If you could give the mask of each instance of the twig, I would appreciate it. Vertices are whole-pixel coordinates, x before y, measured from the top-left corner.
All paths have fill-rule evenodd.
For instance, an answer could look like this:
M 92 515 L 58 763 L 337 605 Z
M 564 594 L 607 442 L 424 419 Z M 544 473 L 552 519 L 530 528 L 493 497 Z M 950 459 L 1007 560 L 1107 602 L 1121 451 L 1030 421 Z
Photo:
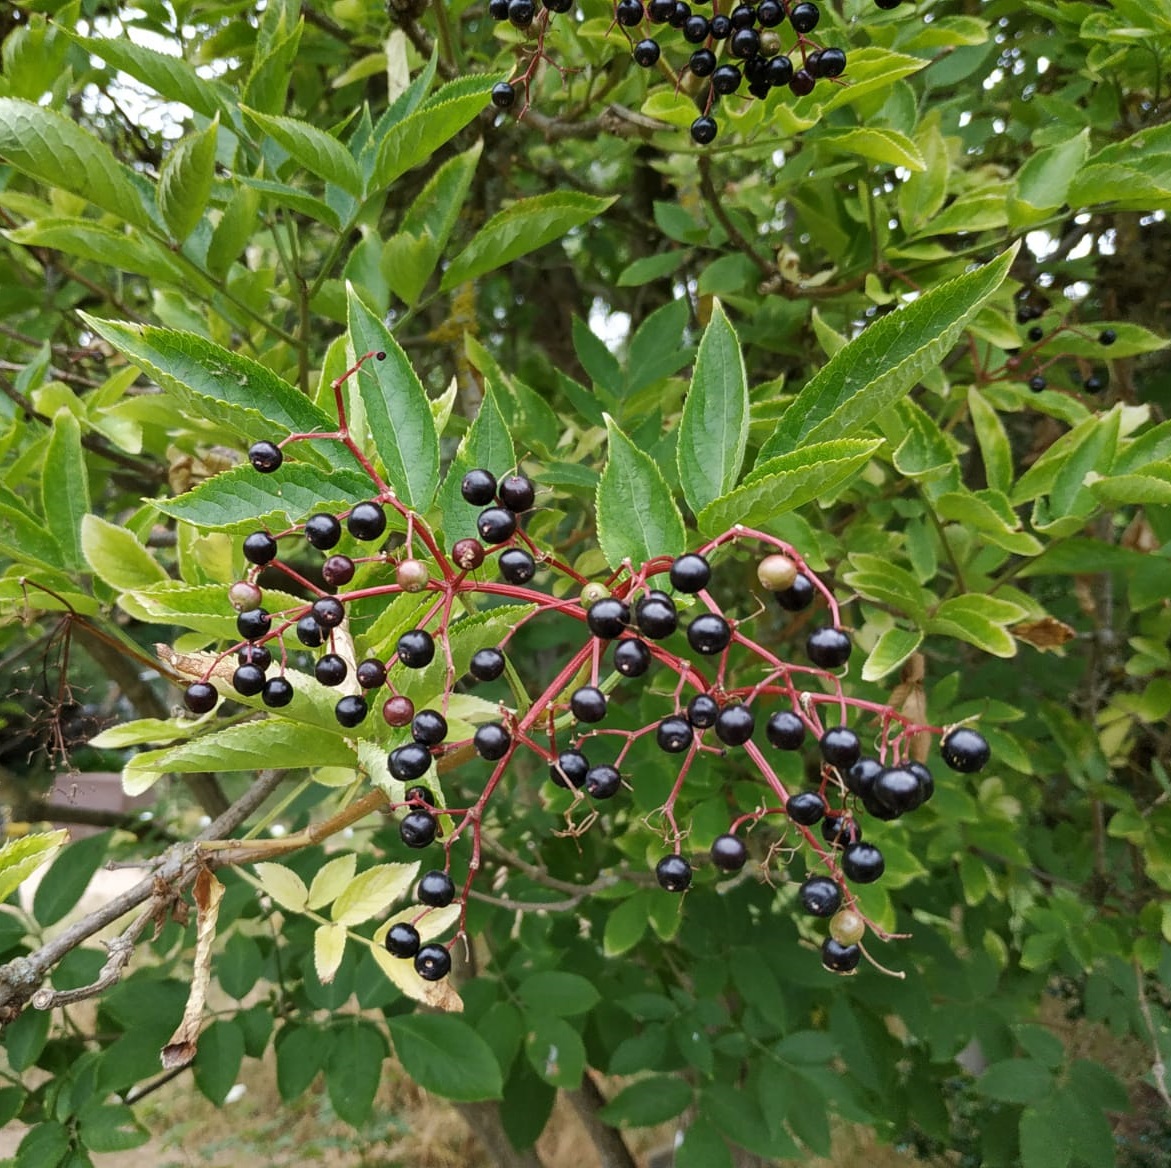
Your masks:
M 1168 1088 L 1167 1079 L 1167 1067 L 1163 1060 L 1159 1043 L 1158 1032 L 1155 1026 L 1145 988 L 1145 980 L 1143 971 L 1137 960 L 1134 964 L 1137 987 L 1137 994 L 1141 1013 L 1150 1038 L 1154 1056 L 1154 1061 L 1151 1068 L 1152 1077 L 1157 1092 L 1169 1111 L 1171 1111 L 1171 1092 Z
M 636 1162 L 619 1131 L 603 1122 L 598 1115 L 606 1100 L 588 1070 L 584 1072 L 580 1088 L 565 1091 L 567 1096 L 586 1130 L 597 1154 L 600 1168 L 637 1168 Z

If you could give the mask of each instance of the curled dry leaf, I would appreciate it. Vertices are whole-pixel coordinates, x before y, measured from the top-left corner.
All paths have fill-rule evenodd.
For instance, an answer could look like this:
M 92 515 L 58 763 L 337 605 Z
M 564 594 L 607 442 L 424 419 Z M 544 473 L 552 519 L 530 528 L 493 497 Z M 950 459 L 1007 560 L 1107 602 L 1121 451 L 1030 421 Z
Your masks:
M 1012 627 L 1011 631 L 1014 637 L 1029 644 L 1038 649 L 1043 650 L 1057 649 L 1076 637 L 1076 632 L 1071 626 L 1051 616 L 1047 616 L 1039 620 L 1021 623 Z
M 890 706 L 917 724 L 927 724 L 927 703 L 923 682 L 926 675 L 925 660 L 922 654 L 915 653 L 905 662 L 900 673 L 900 681 L 890 694 Z M 909 756 L 916 761 L 926 763 L 931 747 L 931 734 L 924 732 L 911 737 L 909 745 Z

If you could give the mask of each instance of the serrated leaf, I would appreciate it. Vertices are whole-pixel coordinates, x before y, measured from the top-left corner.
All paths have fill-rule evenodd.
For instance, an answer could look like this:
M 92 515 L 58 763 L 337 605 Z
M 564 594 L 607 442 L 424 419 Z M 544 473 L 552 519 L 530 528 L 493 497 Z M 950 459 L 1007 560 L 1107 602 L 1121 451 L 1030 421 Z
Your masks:
M 54 857 L 69 838 L 69 833 L 65 828 L 54 832 L 34 833 L 6 841 L 0 849 L 0 903 L 4 902 L 31 874 Z
M 349 287 L 347 291 L 349 327 L 356 357 L 372 351 L 386 353 L 384 360 L 372 359 L 364 363 L 358 374 L 359 389 L 373 441 L 390 483 L 398 497 L 418 512 L 425 511 L 432 501 L 438 484 L 439 466 L 439 443 L 434 421 L 425 391 L 408 358 L 383 324 Z
M 347 937 L 345 925 L 335 923 L 317 927 L 314 934 L 314 958 L 317 975 L 322 984 L 328 985 L 332 982 L 344 956 Z
M 127 747 L 150 744 L 164 744 L 190 738 L 193 734 L 201 732 L 203 728 L 201 723 L 188 717 L 178 717 L 170 719 L 138 719 L 112 726 L 90 739 L 88 744 L 98 749 L 123 749 Z
M 1017 251 L 1016 245 L 987 265 L 934 287 L 913 302 L 883 317 L 838 353 L 802 388 L 761 450 L 757 460 L 758 467 L 786 451 L 832 437 L 845 439 L 856 433 L 883 410 L 905 395 L 929 370 L 937 367 L 958 339 L 964 326 L 1004 281 Z
M 616 201 L 616 197 L 602 198 L 569 191 L 563 191 L 521 199 L 492 217 L 450 264 L 441 282 L 440 291 L 449 291 L 464 282 L 475 279 L 557 239 L 601 214 Z
M 689 389 L 678 428 L 677 463 L 685 499 L 693 512 L 698 513 L 708 504 L 731 491 L 739 477 L 747 442 L 749 423 L 749 403 L 746 373 L 737 335 L 717 300 L 700 343 Z
M 869 682 L 878 681 L 902 665 L 920 645 L 923 639 L 923 633 L 919 630 L 907 630 L 896 627 L 891 627 L 883 632 L 876 641 L 862 669 L 862 680 Z
M 974 385 L 968 389 L 968 406 L 984 464 L 987 483 L 990 488 L 1005 493 L 1011 488 L 1013 477 L 1013 463 L 1011 447 L 999 415 L 986 398 Z
M 300 876 L 291 869 L 276 863 L 261 862 L 254 865 L 255 872 L 265 892 L 285 909 L 295 912 L 300 912 L 307 906 L 308 890 Z
M 323 180 L 335 184 L 356 198 L 361 198 L 364 190 L 363 179 L 357 164 L 350 152 L 333 136 L 307 122 L 292 118 L 267 114 L 241 106 L 241 111 L 247 119 L 256 125 L 275 141 L 302 167 Z
M 686 535 L 682 517 L 656 462 L 619 430 L 611 417 L 607 416 L 608 460 L 597 487 L 596 510 L 599 543 L 609 565 L 616 569 L 626 558 L 636 565 L 659 555 L 679 555 L 685 549 Z
M 151 240 L 84 219 L 53 217 L 27 223 L 18 229 L 2 232 L 6 238 L 28 247 L 43 247 L 61 251 L 65 254 L 124 271 L 141 274 L 157 281 L 172 284 L 190 284 L 196 291 L 203 292 L 210 290 L 197 273 L 185 278 L 177 263 L 165 248 Z
M 882 444 L 881 440 L 850 439 L 809 445 L 755 466 L 742 486 L 707 506 L 697 517 L 700 530 L 709 535 L 721 532 L 738 523 L 750 526 L 766 523 L 815 499 L 832 494 L 856 476 Z
M 997 656 L 1007 658 L 1016 656 L 1016 642 L 1005 630 L 1003 625 L 1023 618 L 1027 611 L 1014 604 L 991 597 L 970 594 L 951 598 L 941 604 L 927 625 L 927 632 L 954 636 Z
M 1066 203 L 1070 188 L 1084 166 L 1089 150 L 1089 128 L 1085 129 L 1065 141 L 1037 151 L 1027 159 L 1017 172 L 1014 190 L 1009 202 L 1010 222 L 1015 226 L 1029 224 L 1043 218 L 1046 212 L 1059 208 Z
M 335 900 L 353 879 L 356 869 L 357 857 L 355 853 L 350 852 L 332 859 L 322 866 L 314 876 L 308 892 L 307 907 L 314 910 L 321 908 Z
M 385 864 L 377 865 L 357 875 L 337 897 L 330 912 L 333 921 L 344 926 L 357 925 L 385 909 L 406 893 L 418 873 L 419 862 L 409 864 Z
M 67 408 L 62 407 L 55 416 L 42 467 L 42 499 L 46 525 L 62 550 L 66 565 L 78 568 L 83 566 L 81 543 L 81 523 L 90 508 L 88 474 L 81 441 L 79 422 Z
M 81 549 L 86 561 L 100 579 L 116 589 L 133 589 L 168 580 L 168 574 L 128 529 L 113 524 L 94 514 L 85 514 L 82 518 L 80 535 Z
M 912 172 L 923 172 L 926 168 L 926 163 L 922 154 L 914 142 L 903 133 L 888 128 L 866 127 L 856 127 L 823 133 L 810 140 L 811 144 L 828 148 L 831 152 L 853 154 L 890 166 L 901 166 Z
M 160 209 L 174 239 L 180 243 L 187 238 L 201 220 L 211 192 L 214 176 L 217 146 L 218 113 L 212 123 L 203 130 L 185 135 L 167 154 L 160 172 L 157 196 Z
M 222 585 L 187 585 L 174 580 L 124 592 L 118 602 L 128 615 L 153 623 L 175 623 L 211 637 L 237 637 L 234 613 L 230 606 L 225 604 L 225 593 Z M 268 610 L 275 615 L 283 611 L 297 611 L 306 607 L 304 601 L 275 589 L 265 591 L 265 603 L 272 607 Z M 226 677 L 220 676 L 220 680 L 230 681 L 230 672 Z M 289 671 L 290 680 L 295 680 L 294 671 Z M 257 708 L 264 709 L 262 702 Z

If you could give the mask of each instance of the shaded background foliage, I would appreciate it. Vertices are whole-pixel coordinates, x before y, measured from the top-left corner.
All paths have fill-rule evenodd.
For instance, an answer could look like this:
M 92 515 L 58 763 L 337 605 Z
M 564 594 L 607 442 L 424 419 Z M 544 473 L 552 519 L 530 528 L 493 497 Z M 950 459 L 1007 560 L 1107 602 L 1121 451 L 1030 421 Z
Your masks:
M 1171 177 L 1166 85 L 1171 9 L 1166 3 L 932 3 L 881 13 L 869 3 L 826 4 L 819 36 L 851 53 L 850 87 L 724 106 L 716 146 L 700 152 L 685 135 L 694 111 L 667 76 L 635 68 L 601 1 L 554 21 L 548 52 L 525 120 L 484 109 L 488 86 L 523 58 L 524 42 L 474 4 L 137 3 L 37 1 L 0 9 L 0 338 L 2 786 L 14 820 L 40 820 L 54 770 L 120 768 L 137 737 L 105 751 L 85 745 L 98 727 L 128 718 L 171 720 L 177 692 L 150 670 L 156 640 L 204 646 L 207 628 L 144 601 L 162 579 L 225 585 L 241 567 L 230 536 L 175 519 L 169 500 L 233 464 L 271 424 L 237 410 L 201 408 L 127 363 L 79 314 L 191 331 L 258 361 L 322 405 L 343 365 L 347 283 L 389 323 L 436 400 L 455 379 L 444 461 L 477 411 L 487 377 L 506 397 L 516 450 L 551 495 L 531 528 L 589 575 L 603 570 L 591 509 L 607 412 L 678 484 L 674 438 L 695 348 L 719 296 L 742 340 L 752 399 L 751 449 L 766 448 L 794 394 L 847 341 L 896 307 L 1026 237 L 1007 281 L 909 395 L 868 427 L 886 443 L 862 474 L 827 499 L 766 521 L 830 575 L 867 660 L 857 691 L 885 700 L 921 651 L 900 698 L 924 696 L 933 722 L 978 716 L 996 758 L 987 775 L 951 779 L 916 820 L 880 830 L 891 873 L 870 907 L 914 936 L 882 956 L 909 976 L 833 979 L 819 968 L 789 882 L 700 885 L 680 904 L 639 881 L 656 838 L 640 820 L 661 801 L 665 771 L 648 750 L 630 812 L 573 844 L 553 837 L 563 807 L 521 776 L 494 824 L 492 896 L 555 905 L 543 915 L 476 901 L 464 1021 L 431 1022 L 352 949 L 329 986 L 316 976 L 312 922 L 287 914 L 278 935 L 252 884 L 230 873 L 213 972 L 230 1005 L 204 1032 L 193 1080 L 213 1102 L 225 1098 L 242 1060 L 275 1045 L 280 1093 L 292 1101 L 323 1077 L 339 1116 L 362 1124 L 389 1047 L 425 1087 L 464 1101 L 504 1096 L 476 1119 L 503 1163 L 533 1143 L 558 1091 L 570 1092 L 603 1147 L 617 1129 L 686 1117 L 680 1166 L 728 1163 L 728 1142 L 766 1161 L 829 1150 L 832 1117 L 865 1124 L 929 1162 L 1047 1166 L 1166 1163 L 1168 1058 L 1171 648 L 1171 433 L 1167 430 L 1166 239 Z M 31 1009 L 9 1024 L 0 1114 L 34 1124 L 17 1164 L 77 1163 L 146 1138 L 126 1106 L 158 1072 L 157 1055 L 181 1014 L 194 930 L 171 921 L 82 1029 Z M 35 950 L 106 856 L 150 855 L 126 833 L 191 833 L 196 807 L 214 816 L 245 783 L 235 774 L 190 774 L 161 790 L 154 818 L 66 850 L 27 913 L 6 906 L 0 921 L 5 960 Z M 696 849 L 756 794 L 732 764 L 690 802 Z M 1144 1051 L 1124 1085 L 1053 1022 L 1085 1018 Z M 57 990 L 92 982 L 106 955 L 92 944 L 72 951 L 52 977 Z M 280 808 L 283 825 L 302 827 L 335 796 L 317 782 Z M 534 628 L 517 648 L 547 672 L 564 646 L 562 630 Z M 752 567 L 728 564 L 721 597 L 739 617 L 751 613 Z M 531 250 L 478 234 L 508 207 Z M 402 850 L 392 829 L 364 835 L 361 864 Z M 634 1077 L 604 1109 L 592 1073 Z M 415 154 L 393 134 L 405 115 L 426 128 Z M 756 628 L 782 644 L 795 630 L 770 609 Z M 309 848 L 287 862 L 309 883 L 325 854 Z M 455 1074 L 476 1039 L 479 1078 Z M 449 775 L 449 803 L 480 776 Z

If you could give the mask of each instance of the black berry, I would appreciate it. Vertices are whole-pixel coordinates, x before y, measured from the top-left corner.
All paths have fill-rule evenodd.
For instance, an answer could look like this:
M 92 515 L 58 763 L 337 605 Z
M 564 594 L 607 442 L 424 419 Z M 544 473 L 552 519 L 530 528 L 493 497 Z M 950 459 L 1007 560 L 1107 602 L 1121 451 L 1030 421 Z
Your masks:
M 498 561 L 502 577 L 508 582 L 515 585 L 523 585 L 532 580 L 536 570 L 535 562 L 532 556 L 528 551 L 518 548 L 510 548 L 501 553 Z
M 570 708 L 575 718 L 581 722 L 594 723 L 601 721 L 606 714 L 607 702 L 604 693 L 595 686 L 582 686 L 573 693 L 570 700 Z
M 516 95 L 515 88 L 507 81 L 501 81 L 494 85 L 490 94 L 492 103 L 497 109 L 508 109 L 514 104 Z M 489 500 L 493 497 L 489 494 Z
M 690 128 L 690 135 L 693 141 L 702 146 L 710 144 L 718 134 L 718 126 L 714 118 L 705 115 L 695 119 Z M 699 76 L 705 76 L 714 69 L 714 55 L 704 50 L 693 55 L 691 60 L 692 66 L 692 72 Z M 695 67 L 696 59 L 705 53 L 706 55 L 701 63 L 704 68 L 708 65 L 707 57 L 711 59 L 712 67 L 703 72 Z
M 732 27 L 730 19 L 724 14 L 716 14 L 711 18 L 710 25 L 710 32 L 713 39 L 718 40 L 726 39 L 731 33 Z
M 679 893 L 683 892 L 690 886 L 692 878 L 692 870 L 687 860 L 680 855 L 669 855 L 661 859 L 656 866 L 656 878 L 660 886 L 668 892 Z
M 526 28 L 531 25 L 535 17 L 536 12 L 534 0 L 509 0 L 508 9 L 508 20 L 515 26 L 519 28 Z
M 476 680 L 483 681 L 490 681 L 495 680 L 503 674 L 506 662 L 504 654 L 496 648 L 484 648 L 477 651 L 470 660 L 469 671 Z
M 238 667 L 233 674 L 233 686 L 236 692 L 244 696 L 254 696 L 262 692 L 266 680 L 264 670 L 255 665 L 247 664 Z
M 945 763 L 953 770 L 963 773 L 973 773 L 982 769 L 990 759 L 990 748 L 981 734 L 967 727 L 956 727 L 943 739 L 941 750 Z
M 787 801 L 785 807 L 786 813 L 793 822 L 802 826 L 812 826 L 821 821 L 825 816 L 826 808 L 824 800 L 818 792 L 812 791 L 805 791 L 792 796 Z
M 237 614 L 236 627 L 239 634 L 244 640 L 251 641 L 259 640 L 268 634 L 271 629 L 271 615 L 265 610 L 261 608 Z
M 656 41 L 650 38 L 645 38 L 636 43 L 633 52 L 633 58 L 638 65 L 649 68 L 656 64 L 660 56 L 660 47 Z
M 716 735 L 725 744 L 731 746 L 739 746 L 749 741 L 755 728 L 755 718 L 750 708 L 743 704 L 733 704 L 725 707 L 718 715 L 715 724 Z
M 695 729 L 706 729 L 715 725 L 720 712 L 719 704 L 709 694 L 697 694 L 689 703 L 686 711 L 688 720 Z
M 279 708 L 289 705 L 294 695 L 294 689 L 291 683 L 284 677 L 278 676 L 267 680 L 262 691 L 262 700 L 267 707 L 274 708 Z
M 668 23 L 674 15 L 674 0 L 649 0 L 646 10 L 650 20 L 655 23 Z
M 789 82 L 789 89 L 795 96 L 802 97 L 811 93 L 815 86 L 815 79 L 809 71 L 803 68 L 795 72 Z
M 1047 381 L 1045 377 L 1040 375 L 1035 375 L 1029 379 L 1028 385 L 1030 390 L 1037 393 L 1044 391 L 1047 387 Z
M 788 85 L 794 74 L 794 67 L 790 57 L 783 55 L 778 55 L 769 60 L 766 69 L 766 78 L 771 86 L 778 87 Z M 796 578 L 808 582 L 806 577 L 800 575 Z M 794 585 L 782 591 L 790 592 Z M 810 585 L 810 600 L 812 600 L 812 590 Z M 781 607 L 788 607 L 783 601 Z
M 429 750 L 420 744 L 412 742 L 400 746 L 391 751 L 388 757 L 388 765 L 391 775 L 400 782 L 413 782 L 425 775 L 432 765 L 432 757 Z
M 729 41 L 730 50 L 733 56 L 746 59 L 756 56 L 760 48 L 760 34 L 753 28 L 741 28 L 734 31 Z
M 702 77 L 710 76 L 714 71 L 717 65 L 717 59 L 714 52 L 706 48 L 695 50 L 689 59 L 688 68 L 695 76 Z M 691 128 L 691 134 L 694 140 L 701 144 L 706 144 L 715 138 L 717 127 L 714 119 L 706 116 L 695 119 Z M 697 136 L 697 126 L 700 130 Z M 706 124 L 700 127 L 701 122 Z M 710 137 L 706 135 L 710 132 Z
M 423 668 L 430 664 L 435 654 L 435 645 L 433 637 L 426 630 L 409 630 L 398 638 L 396 650 L 400 661 L 408 668 Z
M 729 64 L 717 66 L 712 75 L 712 87 L 716 93 L 727 95 L 733 93 L 740 85 L 742 78 L 742 73 L 737 66 Z M 691 589 L 680 588 L 679 591 L 699 591 L 699 588 Z M 688 556 L 682 558 L 689 559 L 694 557 Z M 694 559 L 703 559 L 695 555 Z
M 332 687 L 341 684 L 347 676 L 348 668 L 345 660 L 337 654 L 329 653 L 319 658 L 315 665 L 314 670 L 316 679 L 323 685 Z
M 840 667 L 848 661 L 852 647 L 851 639 L 843 630 L 828 626 L 814 630 L 809 636 L 806 643 L 806 651 L 809 658 L 814 664 L 824 669 L 832 669 Z
M 296 636 L 300 643 L 309 648 L 316 648 L 321 646 L 325 639 L 325 634 L 321 627 L 311 614 L 307 614 L 298 621 L 295 627 Z
M 862 950 L 858 944 L 842 945 L 832 937 L 827 937 L 823 943 L 821 953 L 823 967 L 831 972 L 844 973 L 850 972 L 856 968 L 860 962 L 862 955 Z
M 640 601 L 635 607 L 635 622 L 640 631 L 650 639 L 661 640 L 672 634 L 676 630 L 678 622 L 677 611 L 673 602 L 669 598 L 649 597 Z
M 582 786 L 590 769 L 589 761 L 583 753 L 577 750 L 570 749 L 562 752 L 549 768 L 550 779 L 556 786 L 577 788 Z
M 706 40 L 710 32 L 710 23 L 707 17 L 696 14 L 688 18 L 683 27 L 684 40 L 691 44 L 700 45 Z
M 845 70 L 847 63 L 847 58 L 845 52 L 838 48 L 831 47 L 823 50 L 821 55 L 819 72 L 822 77 L 834 78 L 840 76 Z
M 322 568 L 323 579 L 330 587 L 340 587 L 350 582 L 355 574 L 355 565 L 352 559 L 343 555 L 333 555 L 326 560 Z
M 414 706 L 410 699 L 404 696 L 398 695 L 389 698 L 385 701 L 382 710 L 383 717 L 388 725 L 397 728 L 407 725 L 412 719 L 414 712 Z
M 473 741 L 474 748 L 481 758 L 491 761 L 499 760 L 507 753 L 511 743 L 511 736 L 505 727 L 499 723 L 490 723 L 479 727 L 474 734 Z
M 496 496 L 497 482 L 495 476 L 485 469 L 474 469 L 467 472 L 461 483 L 461 494 L 467 503 L 480 507 L 487 506 L 493 502 Z
M 801 611 L 811 606 L 816 594 L 816 588 L 806 574 L 799 574 L 792 585 L 786 589 L 773 594 L 783 610 L 791 612 Z
M 358 663 L 356 670 L 356 680 L 363 689 L 374 689 L 383 685 L 386 680 L 386 668 L 381 660 L 370 658 Z
M 865 799 L 869 796 L 879 775 L 883 773 L 882 764 L 875 758 L 866 757 L 859 760 L 846 771 L 843 777 L 848 791 L 855 795 Z
M 424 980 L 433 981 L 438 981 L 447 976 L 451 969 L 451 955 L 443 945 L 433 943 L 422 946 L 414 959 L 414 966 L 416 971 Z
M 671 566 L 669 575 L 672 586 L 679 592 L 688 593 L 697 593 L 706 588 L 711 576 L 711 569 L 707 560 L 698 554 L 690 553 L 677 558 Z
M 825 918 L 833 916 L 842 904 L 842 892 L 838 885 L 827 876 L 812 876 L 802 884 L 799 890 L 799 896 L 806 911 L 815 916 Z
M 828 729 L 821 738 L 819 744 L 822 756 L 830 765 L 843 769 L 853 766 L 861 758 L 861 744 L 857 734 L 847 727 L 839 726 Z
M 859 883 L 872 883 L 880 878 L 885 868 L 885 862 L 881 852 L 873 845 L 862 841 L 846 845 L 842 857 L 842 870 L 849 880 Z
M 243 554 L 248 561 L 256 565 L 264 565 L 270 563 L 276 556 L 278 549 L 277 541 L 272 535 L 266 532 L 253 532 L 246 537 L 243 544 Z
M 450 876 L 445 871 L 433 870 L 424 874 L 419 883 L 416 894 L 419 902 L 427 906 L 441 908 L 451 904 L 455 896 L 455 886 Z
M 504 543 L 514 535 L 517 525 L 516 515 L 512 511 L 499 507 L 488 507 L 480 513 L 477 519 L 477 530 L 481 539 L 488 544 Z
M 443 742 L 448 732 L 448 724 L 446 718 L 437 710 L 427 708 L 417 712 L 412 722 L 412 736 L 415 741 L 426 746 L 436 746 Z
M 726 872 L 733 872 L 741 870 L 748 859 L 748 851 L 744 842 L 734 834 L 728 833 L 719 836 L 714 840 L 711 849 L 711 858 L 715 867 Z
M 524 512 L 533 507 L 535 500 L 535 487 L 532 481 L 525 476 L 519 474 L 506 477 L 498 483 L 497 497 L 501 505 L 514 512 Z
M 314 547 L 320 550 L 329 550 L 337 544 L 341 536 L 341 524 L 334 515 L 326 513 L 319 513 L 310 517 L 305 523 L 304 531 L 307 541 Z
M 590 796 L 596 799 L 607 799 L 613 797 L 621 787 L 621 776 L 617 768 L 607 764 L 601 764 L 590 768 L 585 775 L 584 788 Z
M 237 661 L 241 664 L 252 664 L 263 670 L 267 670 L 272 663 L 272 656 L 270 650 L 263 646 L 249 644 L 241 647 L 237 653 Z
M 785 16 L 785 9 L 779 0 L 763 0 L 757 5 L 756 20 L 763 28 L 773 28 L 783 23 Z
M 915 761 L 904 763 L 905 768 L 917 777 L 919 781 L 921 794 L 920 803 L 925 803 L 933 797 L 935 789 L 935 783 L 931 771 L 922 763 Z
M 843 814 L 827 816 L 822 823 L 821 831 L 823 839 L 828 843 L 835 846 L 845 846 L 856 843 L 862 839 L 862 830 L 857 821 Z
M 615 598 L 609 597 L 597 601 L 587 610 L 587 624 L 591 632 L 599 638 L 610 639 L 618 637 L 629 626 L 630 618 L 629 606 L 624 602 Z
M 218 692 L 215 686 L 206 682 L 195 682 L 188 686 L 184 695 L 184 702 L 188 709 L 193 713 L 201 715 L 211 711 L 215 706 L 218 700 Z
M 380 537 L 386 529 L 387 521 L 383 507 L 374 502 L 362 502 L 353 507 L 347 519 L 347 527 L 351 535 L 362 541 L 371 541 Z
M 1112 328 L 1108 328 L 1101 331 L 1098 337 L 1098 342 L 1102 345 L 1107 347 L 1113 345 L 1117 340 L 1117 332 Z
M 394 957 L 404 959 L 412 958 L 418 953 L 420 946 L 420 936 L 417 929 L 408 922 L 402 921 L 392 924 L 386 935 L 385 946 L 388 952 Z
M 615 9 L 615 17 L 618 24 L 624 27 L 633 27 L 641 23 L 644 15 L 644 8 L 641 0 L 618 0 Z
M 1044 336 L 1044 329 L 1038 325 L 1029 329 L 1027 335 L 1029 340 L 1034 343 L 1042 340 Z
M 400 837 L 406 846 L 417 849 L 426 847 L 434 841 L 437 831 L 438 823 L 436 817 L 426 810 L 416 808 L 403 817 L 399 825 Z
M 806 738 L 806 726 L 800 717 L 791 711 L 778 711 L 771 716 L 766 726 L 766 736 L 771 745 L 779 749 L 788 750 L 799 750 Z
M 271 473 L 277 470 L 283 463 L 283 453 L 280 448 L 270 441 L 258 441 L 251 446 L 248 452 L 248 457 L 254 469 L 261 473 Z
M 657 729 L 656 738 L 659 748 L 668 753 L 680 753 L 687 750 L 691 746 L 693 739 L 693 731 L 691 725 L 685 718 L 678 716 L 672 716 L 661 721 Z
M 357 695 L 348 695 L 341 698 L 335 706 L 335 717 L 340 725 L 347 728 L 357 727 L 366 718 L 368 711 L 368 706 L 365 699 Z
M 731 628 L 724 618 L 714 613 L 706 613 L 695 618 L 687 628 L 687 638 L 690 645 L 696 652 L 706 655 L 714 655 L 724 650 L 731 641 Z
M 652 657 L 650 651 L 644 643 L 638 639 L 628 638 L 619 642 L 614 651 L 613 658 L 614 668 L 626 677 L 638 677 L 646 673 L 650 665 Z
M 345 617 L 345 608 L 341 601 L 332 596 L 325 596 L 317 599 L 312 605 L 312 616 L 323 629 L 332 629 L 341 624 Z
M 901 767 L 895 767 L 884 770 L 877 778 L 872 787 L 872 798 L 898 816 L 917 808 L 923 800 L 922 784 L 918 776 L 907 768 Z
M 793 6 L 789 15 L 790 24 L 796 32 L 803 35 L 812 31 L 820 21 L 820 11 L 814 3 L 802 2 Z

